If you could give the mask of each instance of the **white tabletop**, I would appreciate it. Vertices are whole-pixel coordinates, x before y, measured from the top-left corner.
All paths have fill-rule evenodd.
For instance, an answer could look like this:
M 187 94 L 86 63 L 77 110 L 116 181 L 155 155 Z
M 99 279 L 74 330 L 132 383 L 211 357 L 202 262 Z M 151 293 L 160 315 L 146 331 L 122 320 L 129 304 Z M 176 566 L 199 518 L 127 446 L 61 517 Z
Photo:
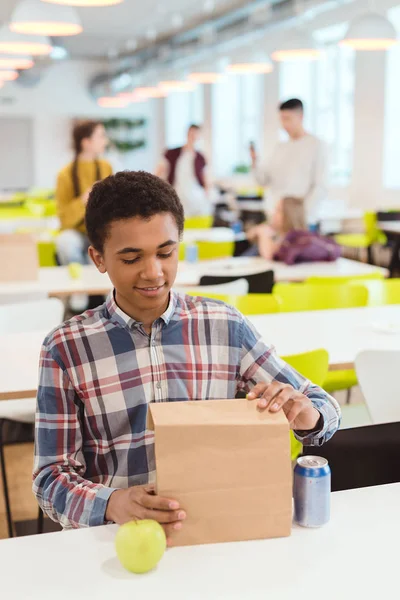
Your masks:
M 116 558 L 114 539 L 118 527 L 113 525 L 17 538 L 0 541 L 1 584 L 8 600 L 25 598 L 43 600 L 51 599 L 70 600 L 72 595 L 100 600 L 114 598 L 136 598 L 176 600 L 266 600 L 309 600 L 316 597 L 331 600 L 357 598 L 398 598 L 398 542 L 400 535 L 399 507 L 400 503 L 400 484 L 332 493 L 331 522 L 319 529 L 310 529 L 294 526 L 289 538 L 168 549 L 156 569 L 145 575 L 134 575 L 124 570 Z
M 351 368 L 358 353 L 367 349 L 400 350 L 400 305 L 339 310 L 284 313 L 249 317 L 252 322 L 268 344 L 273 344 L 280 355 L 289 355 L 325 347 L 329 353 L 331 368 L 336 369 L 344 366 Z M 48 331 L 41 331 L 33 333 L 11 334 L 0 336 L 0 400 L 5 399 L 35 396 L 38 382 L 38 364 L 41 345 Z M 387 332 L 387 325 L 395 329 L 391 333 Z
M 332 262 L 315 262 L 298 264 L 290 266 L 280 262 L 266 260 L 259 257 L 236 257 L 236 258 L 202 261 L 192 264 L 180 262 L 175 286 L 183 286 L 198 285 L 201 276 L 206 275 L 235 276 L 248 275 L 270 270 L 274 271 L 275 282 L 289 281 L 300 282 L 312 276 L 355 276 L 380 271 L 384 276 L 388 276 L 388 270 L 360 262 L 342 258 Z
M 232 229 L 225 227 L 214 227 L 216 228 L 200 229 L 186 229 L 183 234 L 183 243 L 190 244 L 203 241 L 208 242 L 225 242 L 238 241 L 246 239 L 246 233 L 241 233 L 235 234 Z
M 199 261 L 193 264 L 180 261 L 175 286 L 180 287 L 197 285 L 202 275 L 210 275 L 239 276 L 262 272 L 268 270 L 274 270 L 276 281 L 302 281 L 311 276 L 361 275 L 372 272 L 381 271 L 386 277 L 388 270 L 343 258 L 333 262 L 322 262 L 306 263 L 290 266 L 278 262 L 268 261 L 258 257 L 236 257 L 238 258 L 221 259 L 206 261 Z M 39 269 L 39 277 L 37 281 L 0 283 L 0 296 L 4 298 L 8 295 L 27 294 L 36 291 L 42 291 L 51 296 L 68 296 L 74 293 L 107 294 L 112 286 L 107 274 L 103 275 L 92 265 L 82 267 L 82 277 L 78 279 L 71 279 L 67 267 L 51 267 Z
M 300 312 L 274 314 L 248 317 L 267 343 L 275 346 L 278 354 L 282 356 L 300 353 L 324 347 L 329 353 L 329 361 L 331 368 L 352 368 L 358 352 L 365 350 L 400 350 L 400 305 L 387 306 Z

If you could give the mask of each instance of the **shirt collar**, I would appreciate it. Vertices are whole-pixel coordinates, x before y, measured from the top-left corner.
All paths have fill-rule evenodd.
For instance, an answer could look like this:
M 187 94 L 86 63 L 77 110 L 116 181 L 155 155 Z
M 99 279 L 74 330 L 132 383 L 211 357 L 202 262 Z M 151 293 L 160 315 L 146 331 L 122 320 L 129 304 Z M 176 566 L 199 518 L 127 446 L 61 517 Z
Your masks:
M 133 328 L 139 326 L 141 323 L 135 320 L 125 313 L 117 304 L 115 300 L 115 289 L 109 295 L 106 302 L 106 307 L 111 319 L 115 320 L 123 326 L 126 327 Z M 168 325 L 175 311 L 177 303 L 177 294 L 171 289 L 169 303 L 167 308 L 160 318 L 164 321 L 165 325 Z

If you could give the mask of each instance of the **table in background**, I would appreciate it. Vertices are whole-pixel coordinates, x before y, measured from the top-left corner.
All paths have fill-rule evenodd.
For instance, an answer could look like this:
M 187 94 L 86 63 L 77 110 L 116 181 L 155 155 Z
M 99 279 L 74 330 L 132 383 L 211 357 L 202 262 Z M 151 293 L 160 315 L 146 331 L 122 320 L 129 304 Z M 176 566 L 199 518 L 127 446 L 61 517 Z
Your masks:
M 330 600 L 357 598 L 396 598 L 398 591 L 398 542 L 400 538 L 400 520 L 398 515 L 400 502 L 400 484 L 394 484 L 332 493 L 331 522 L 319 529 L 310 529 L 294 526 L 290 538 L 176 548 L 169 549 L 154 572 L 136 576 L 125 571 L 117 560 L 114 543 L 117 526 L 111 525 L 2 540 L 0 544 L 1 586 L 9 600 L 24 598 L 70 600 L 73 593 L 80 598 L 92 598 L 108 600 L 112 597 L 178 600 L 264 600 L 268 598 L 275 600 L 308 600 L 315 596 Z M 62 576 L 66 568 L 75 572 L 74 581 Z
M 204 261 L 199 261 L 195 263 L 179 262 L 178 270 L 175 287 L 180 288 L 198 285 L 201 277 L 207 275 L 240 276 L 258 273 L 269 270 L 273 270 L 275 275 L 275 281 L 302 281 L 312 276 L 356 276 L 378 271 L 387 276 L 388 270 L 343 258 L 333 262 L 324 262 L 306 263 L 290 266 L 274 261 L 267 261 L 259 257 L 237 257 L 232 258 Z M 0 283 L 0 296 L 5 297 L 13 295 L 27 295 L 27 301 L 30 293 L 40 291 L 54 297 L 62 297 L 77 293 L 82 293 L 92 295 L 106 295 L 112 290 L 112 285 L 107 274 L 102 274 L 92 265 L 84 265 L 82 269 L 82 276 L 78 279 L 71 279 L 67 267 L 48 267 L 39 269 L 39 277 L 37 281 Z
M 354 366 L 354 360 L 359 352 L 367 349 L 400 350 L 400 305 L 390 306 L 274 314 L 248 317 L 267 343 L 274 345 L 280 355 L 289 355 L 325 347 L 329 353 L 331 369 L 350 368 Z M 40 331 L 31 333 L 7 334 L 0 337 L 0 400 L 15 398 L 32 397 L 36 395 L 38 380 L 38 365 L 41 345 L 48 331 Z M 379 330 L 379 325 L 384 326 L 393 323 L 398 323 L 397 333 L 387 333 Z
M 275 346 L 278 353 L 283 356 L 300 353 L 324 347 L 329 353 L 329 363 L 331 369 L 353 368 L 355 359 L 358 353 L 364 350 L 400 350 L 400 305 L 370 307 L 272 314 L 248 317 L 266 342 Z
M 237 258 L 221 259 L 210 261 L 200 261 L 196 263 L 187 263 L 183 260 L 179 265 L 175 286 L 195 286 L 199 284 L 200 278 L 204 275 L 227 276 L 238 276 L 254 274 L 273 269 L 275 282 L 301 282 L 312 276 L 324 276 L 328 277 L 341 276 L 353 276 L 364 275 L 374 272 L 380 272 L 386 277 L 389 270 L 356 261 L 340 258 L 332 262 L 314 262 L 297 264 L 288 266 L 281 262 L 268 261 L 260 257 L 235 257 Z

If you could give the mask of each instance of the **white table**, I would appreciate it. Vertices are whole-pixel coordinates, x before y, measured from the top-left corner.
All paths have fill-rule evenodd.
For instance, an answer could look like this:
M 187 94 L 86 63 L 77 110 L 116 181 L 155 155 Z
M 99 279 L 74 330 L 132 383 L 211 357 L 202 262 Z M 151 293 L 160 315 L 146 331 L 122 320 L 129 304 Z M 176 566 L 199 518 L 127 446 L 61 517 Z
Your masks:
M 302 281 L 311 276 L 361 275 L 380 270 L 386 277 L 388 270 L 343 258 L 331 263 L 306 263 L 290 266 L 278 262 L 268 261 L 258 257 L 238 257 L 234 258 L 200 261 L 194 264 L 183 261 L 179 263 L 178 272 L 175 287 L 179 288 L 198 285 L 201 276 L 208 275 L 240 276 L 263 272 L 270 269 L 274 270 L 276 281 Z M 82 267 L 82 277 L 78 279 L 71 279 L 67 267 L 51 267 L 39 269 L 39 277 L 37 281 L 0 283 L 0 297 L 5 298 L 9 295 L 24 294 L 28 296 L 32 292 L 42 291 L 50 296 L 62 297 L 77 293 L 84 293 L 96 295 L 108 294 L 112 287 L 111 283 L 107 274 L 103 275 L 92 265 Z
M 365 350 L 400 350 L 400 305 L 387 306 L 285 313 L 248 317 L 267 343 L 274 345 L 279 355 L 283 356 L 300 353 L 319 348 L 325 348 L 329 353 L 330 369 L 352 368 L 356 357 L 359 352 Z M 397 326 L 397 332 L 387 333 L 385 326 L 393 324 Z
M 332 500 L 331 522 L 319 529 L 310 529 L 294 526 L 289 538 L 168 549 L 156 569 L 145 575 L 134 575 L 124 570 L 116 558 L 114 539 L 118 527 L 114 525 L 16 538 L 0 541 L 1 585 L 7 599 L 70 600 L 73 594 L 79 598 L 95 598 L 99 600 L 114 598 L 136 598 L 176 600 L 309 600 L 314 597 L 329 600 L 360 598 L 367 600 L 398 598 L 398 541 L 400 537 L 400 483 L 333 493 Z
M 187 244 L 192 244 L 198 242 L 229 242 L 240 241 L 246 239 L 246 234 L 243 232 L 235 234 L 232 229 L 225 227 L 214 227 L 216 228 L 200 229 L 188 229 L 183 232 L 183 242 Z
M 274 314 L 249 317 L 252 322 L 268 344 L 273 344 L 280 355 L 289 355 L 325 347 L 330 354 L 330 369 L 353 368 L 355 358 L 360 351 L 368 349 L 400 350 L 400 333 L 384 333 L 379 330 L 379 326 L 391 323 L 400 324 L 400 305 L 351 309 Z M 0 337 L 0 400 L 35 396 L 38 382 L 38 365 L 41 345 L 48 331 L 31 333 L 9 334 Z
M 202 275 L 237 276 L 254 274 L 273 269 L 276 282 L 286 281 L 291 282 L 300 282 L 312 276 L 356 276 L 379 271 L 386 277 L 389 270 L 352 260 L 341 258 L 333 262 L 321 262 L 305 263 L 289 266 L 281 262 L 269 261 L 259 257 L 236 257 L 236 258 L 202 261 L 192 264 L 181 262 L 179 266 L 176 282 L 176 286 L 183 286 L 198 285 Z

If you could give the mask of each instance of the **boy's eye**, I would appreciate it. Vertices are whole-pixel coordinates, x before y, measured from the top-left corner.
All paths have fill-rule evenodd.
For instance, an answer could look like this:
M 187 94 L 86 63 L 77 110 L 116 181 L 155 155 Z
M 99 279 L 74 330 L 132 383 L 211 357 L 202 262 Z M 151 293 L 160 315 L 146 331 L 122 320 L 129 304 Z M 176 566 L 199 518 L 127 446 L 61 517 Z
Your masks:
M 125 264 L 133 264 L 140 260 L 140 256 L 133 259 L 122 259 L 122 262 Z M 159 253 L 158 258 L 163 259 L 167 259 L 172 256 L 173 251 L 170 252 L 165 254 L 166 253 L 160 254 Z

